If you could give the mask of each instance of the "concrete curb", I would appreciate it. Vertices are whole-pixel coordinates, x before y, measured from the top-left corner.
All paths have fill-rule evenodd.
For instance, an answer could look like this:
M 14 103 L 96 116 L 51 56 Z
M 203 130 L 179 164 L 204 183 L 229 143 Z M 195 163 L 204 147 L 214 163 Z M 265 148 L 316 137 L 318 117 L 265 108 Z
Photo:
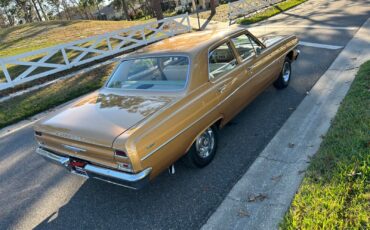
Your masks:
M 309 95 L 303 101 L 282 127 L 245 174 L 232 189 L 218 208 L 202 228 L 203 230 L 214 229 L 277 229 L 280 222 L 288 209 L 295 194 L 301 183 L 305 171 L 309 164 L 310 159 L 318 150 L 322 141 L 322 137 L 329 130 L 331 120 L 335 115 L 341 102 L 347 93 L 360 65 L 370 58 L 370 18 L 369 18 L 342 51 L 327 71 L 314 86 Z

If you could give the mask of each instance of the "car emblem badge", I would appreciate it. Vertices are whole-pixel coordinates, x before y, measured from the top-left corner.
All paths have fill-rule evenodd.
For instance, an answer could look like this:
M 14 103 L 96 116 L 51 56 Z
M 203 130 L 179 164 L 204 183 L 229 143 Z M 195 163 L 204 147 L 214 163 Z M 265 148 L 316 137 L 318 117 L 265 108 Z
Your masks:
M 151 143 L 150 145 L 146 146 L 146 149 L 149 149 L 153 147 L 154 145 L 155 147 L 155 143 Z

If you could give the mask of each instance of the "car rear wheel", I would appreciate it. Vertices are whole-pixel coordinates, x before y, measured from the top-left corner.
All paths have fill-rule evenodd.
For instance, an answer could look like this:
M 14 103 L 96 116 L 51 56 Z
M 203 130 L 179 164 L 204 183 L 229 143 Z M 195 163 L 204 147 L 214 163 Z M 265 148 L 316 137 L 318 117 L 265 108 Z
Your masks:
M 189 151 L 184 157 L 184 161 L 187 166 L 194 168 L 200 168 L 204 167 L 210 163 L 213 159 L 216 153 L 218 139 L 217 132 L 217 128 L 213 126 L 208 128 L 202 133 L 202 134 L 198 136 Z
M 282 70 L 278 79 L 274 82 L 274 86 L 278 89 L 282 89 L 287 87 L 289 84 L 291 76 L 291 60 L 287 57 L 284 62 Z

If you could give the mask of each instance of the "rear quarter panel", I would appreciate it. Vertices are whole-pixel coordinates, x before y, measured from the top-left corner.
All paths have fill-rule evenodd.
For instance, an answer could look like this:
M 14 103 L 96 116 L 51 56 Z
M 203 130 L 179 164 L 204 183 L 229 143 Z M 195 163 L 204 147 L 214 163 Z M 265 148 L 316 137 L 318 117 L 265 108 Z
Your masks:
M 269 55 L 273 56 L 277 63 L 276 67 L 274 69 L 275 74 L 276 72 L 275 78 L 272 80 L 274 81 L 278 78 L 282 68 L 285 58 L 290 55 L 293 55 L 293 51 L 298 45 L 299 39 L 295 36 L 286 36 L 279 41 L 270 46 L 266 48 L 269 53 Z M 294 61 L 293 57 L 291 57 L 292 61 Z
M 215 99 L 210 97 L 211 95 L 207 93 L 208 84 L 204 84 L 197 91 L 178 101 L 165 111 L 152 120 L 138 128 L 126 141 L 118 139 L 114 144 L 117 145 L 125 144 L 127 149 L 134 157 L 129 156 L 133 164 L 140 171 L 148 167 L 152 167 L 151 179 L 167 168 L 187 152 L 197 135 L 220 118 L 219 112 L 214 109 Z M 121 141 L 125 143 L 120 143 Z

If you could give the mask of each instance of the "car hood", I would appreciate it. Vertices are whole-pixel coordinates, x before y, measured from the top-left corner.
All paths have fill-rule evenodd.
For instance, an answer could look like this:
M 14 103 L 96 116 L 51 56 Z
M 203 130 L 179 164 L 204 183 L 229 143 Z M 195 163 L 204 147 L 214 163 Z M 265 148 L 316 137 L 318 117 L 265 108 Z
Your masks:
M 170 104 L 176 98 L 169 96 L 140 96 L 120 95 L 109 93 L 101 93 L 97 92 L 83 98 L 55 115 L 41 122 L 35 126 L 35 130 L 47 133 L 59 137 L 73 140 L 107 147 L 111 147 L 116 137 L 117 137 L 134 125 L 147 118 L 162 108 Z

